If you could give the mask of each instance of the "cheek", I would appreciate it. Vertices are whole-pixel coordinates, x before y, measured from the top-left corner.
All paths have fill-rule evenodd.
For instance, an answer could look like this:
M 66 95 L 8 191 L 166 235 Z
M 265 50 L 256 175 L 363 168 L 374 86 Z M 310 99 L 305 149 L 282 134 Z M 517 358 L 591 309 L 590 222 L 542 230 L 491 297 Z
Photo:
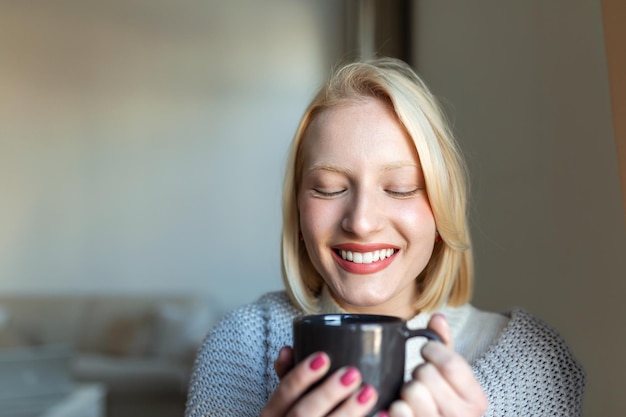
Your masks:
M 299 215 L 300 217 L 300 226 L 302 233 L 309 236 L 323 233 L 328 229 L 333 222 L 332 210 L 329 210 L 328 206 L 319 201 L 304 199 L 300 205 Z
M 315 213 L 319 211 L 313 202 L 309 199 L 304 196 L 298 196 L 298 200 L 299 222 L 300 229 L 305 238 L 305 240 L 309 241 L 311 233 L 316 227 L 316 218 L 318 217 Z
M 314 199 L 315 198 L 307 199 L 305 198 L 300 200 L 299 208 L 299 213 L 300 229 L 305 240 L 306 245 L 310 248 L 322 244 L 339 230 L 341 229 L 342 209 L 340 205 L 333 201 Z
M 304 245 L 309 259 L 317 271 L 324 271 L 324 261 L 327 252 L 324 250 L 325 244 L 334 230 L 333 224 L 327 212 L 327 208 L 318 201 L 312 200 L 299 200 L 299 214 L 300 228 Z M 320 272 L 321 276 L 325 274 Z
M 404 207 L 397 212 L 397 215 L 401 222 L 411 234 L 422 236 L 432 236 L 434 238 L 436 227 L 434 217 L 431 209 L 428 203 L 423 201 L 410 207 Z

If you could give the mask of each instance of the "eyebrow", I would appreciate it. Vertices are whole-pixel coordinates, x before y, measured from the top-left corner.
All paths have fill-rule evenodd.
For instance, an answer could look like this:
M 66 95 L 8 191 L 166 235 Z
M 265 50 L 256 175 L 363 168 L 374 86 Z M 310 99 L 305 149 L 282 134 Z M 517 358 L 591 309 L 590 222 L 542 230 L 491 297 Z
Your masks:
M 334 164 L 328 163 L 317 163 L 308 168 L 305 173 L 307 173 L 318 170 L 323 170 L 327 171 L 340 173 L 349 174 L 353 172 L 350 168 Z M 406 161 L 397 161 L 393 162 L 383 165 L 382 170 L 385 171 L 391 171 L 397 169 L 408 167 L 413 167 L 421 170 L 421 165 L 413 161 Z
M 319 170 L 348 174 L 352 173 L 352 170 L 346 167 L 343 167 L 339 165 L 327 163 L 316 163 L 307 169 L 304 173 L 308 173 Z
M 385 165 L 383 166 L 383 170 L 387 171 L 408 167 L 413 167 L 419 169 L 421 169 L 421 165 L 419 162 L 417 163 L 413 161 L 397 161 Z

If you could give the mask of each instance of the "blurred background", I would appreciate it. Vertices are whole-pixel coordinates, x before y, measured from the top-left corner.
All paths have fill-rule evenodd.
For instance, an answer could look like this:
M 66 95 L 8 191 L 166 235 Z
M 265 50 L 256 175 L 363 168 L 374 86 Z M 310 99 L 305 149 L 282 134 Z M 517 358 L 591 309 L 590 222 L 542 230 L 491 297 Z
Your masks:
M 182 415 L 188 371 L 196 347 L 209 326 L 226 311 L 282 287 L 279 260 L 281 184 L 287 149 L 300 117 L 318 86 L 338 62 L 377 55 L 393 55 L 411 63 L 443 102 L 470 165 L 472 180 L 472 225 L 477 261 L 476 306 L 500 312 L 521 305 L 558 328 L 588 372 L 586 416 L 619 415 L 626 405 L 621 389 L 626 368 L 626 316 L 621 305 L 626 292 L 626 237 L 620 179 L 618 149 L 613 122 L 605 35 L 608 3 L 624 12 L 618 1 L 580 0 L 473 1 L 275 0 L 200 1 L 128 0 L 1 0 L 0 7 L 0 346 L 9 352 L 1 366 L 21 372 L 17 364 L 45 358 L 50 369 L 70 368 L 52 394 L 33 378 L 23 384 L 42 400 L 28 409 L 16 395 L 0 397 L 16 417 L 71 410 L 78 416 Z

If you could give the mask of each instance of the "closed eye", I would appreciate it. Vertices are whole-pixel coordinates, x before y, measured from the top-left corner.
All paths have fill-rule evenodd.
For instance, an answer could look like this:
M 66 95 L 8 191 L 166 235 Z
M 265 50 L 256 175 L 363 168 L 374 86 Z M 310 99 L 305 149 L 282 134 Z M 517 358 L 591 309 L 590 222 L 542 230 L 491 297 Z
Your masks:
M 419 187 L 412 190 L 406 191 L 386 190 L 386 192 L 390 195 L 394 197 L 403 198 L 407 198 L 415 195 L 419 193 L 421 189 Z
M 314 188 L 312 191 L 314 195 L 319 197 L 326 198 L 330 198 L 334 197 L 339 196 L 346 191 L 345 189 L 337 190 L 326 190 Z

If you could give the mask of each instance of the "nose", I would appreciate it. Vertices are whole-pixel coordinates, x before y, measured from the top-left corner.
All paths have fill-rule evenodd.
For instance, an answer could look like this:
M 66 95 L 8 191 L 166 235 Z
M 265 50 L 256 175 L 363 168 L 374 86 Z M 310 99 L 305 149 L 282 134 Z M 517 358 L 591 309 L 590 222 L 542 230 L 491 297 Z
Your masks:
M 356 236 L 364 237 L 381 229 L 383 222 L 381 216 L 381 210 L 375 196 L 363 192 L 359 192 L 354 194 L 350 200 L 350 203 L 346 205 L 346 209 L 342 221 L 341 225 L 344 230 Z

